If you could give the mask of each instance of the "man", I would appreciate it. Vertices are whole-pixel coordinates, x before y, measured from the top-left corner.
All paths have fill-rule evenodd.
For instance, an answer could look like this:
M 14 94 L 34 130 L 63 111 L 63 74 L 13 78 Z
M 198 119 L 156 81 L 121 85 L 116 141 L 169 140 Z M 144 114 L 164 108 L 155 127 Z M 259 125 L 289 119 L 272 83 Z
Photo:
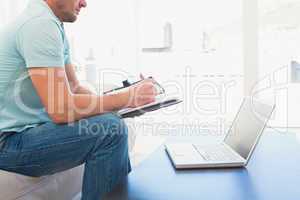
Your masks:
M 66 170 L 85 163 L 85 167 L 82 191 L 82 200 L 99 200 L 102 195 L 110 190 L 131 170 L 128 157 L 127 128 L 123 121 L 113 112 L 123 108 L 140 106 L 152 102 L 157 94 L 152 79 L 146 79 L 138 84 L 118 93 L 98 96 L 81 86 L 75 75 L 74 68 L 71 63 L 68 42 L 64 30 L 63 22 L 75 22 L 81 9 L 87 6 L 86 0 L 31 0 L 28 6 L 18 19 L 1 31 L 0 36 L 0 169 L 35 177 L 46 175 Z

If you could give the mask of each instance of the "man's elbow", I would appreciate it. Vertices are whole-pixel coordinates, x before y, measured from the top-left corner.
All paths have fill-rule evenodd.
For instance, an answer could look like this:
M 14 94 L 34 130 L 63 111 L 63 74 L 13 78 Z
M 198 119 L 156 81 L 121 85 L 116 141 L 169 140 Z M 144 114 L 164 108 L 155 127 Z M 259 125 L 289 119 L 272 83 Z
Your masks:
M 52 106 L 52 110 L 51 108 L 46 106 L 47 109 L 46 109 L 51 120 L 56 124 L 64 124 L 75 121 L 74 120 L 74 112 L 72 112 L 73 110 L 68 101 L 55 101 L 53 105 Z M 64 99 L 71 99 L 71 96 L 65 96 Z
M 73 119 L 67 115 L 63 114 L 52 114 L 48 116 L 50 117 L 50 119 L 56 124 L 65 124 L 70 122 L 74 122 L 74 119 Z
M 53 123 L 54 122 L 56 124 L 62 124 L 66 123 L 66 121 L 62 116 L 54 115 L 56 114 L 52 114 L 50 115 L 49 113 L 49 116 Z

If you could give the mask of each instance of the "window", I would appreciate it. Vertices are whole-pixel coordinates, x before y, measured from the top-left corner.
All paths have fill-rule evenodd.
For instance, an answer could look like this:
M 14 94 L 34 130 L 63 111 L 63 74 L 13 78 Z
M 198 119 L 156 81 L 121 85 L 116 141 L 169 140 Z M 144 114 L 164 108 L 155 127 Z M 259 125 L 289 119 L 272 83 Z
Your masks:
M 225 1 L 213 0 L 189 0 L 185 1 L 159 0 L 140 0 L 137 1 L 138 37 L 138 67 L 141 72 L 152 75 L 165 86 L 170 95 L 179 95 L 184 101 L 183 105 L 178 105 L 176 109 L 172 108 L 145 116 L 143 120 L 147 119 L 158 123 L 162 121 L 172 124 L 194 124 L 217 127 L 230 123 L 236 112 L 244 94 L 243 33 L 242 4 L 242 0 L 229 0 Z
M 259 52 L 259 80 L 264 83 L 265 87 L 262 88 L 260 92 L 266 95 L 273 95 L 276 102 L 276 111 L 271 123 L 272 126 L 285 127 L 299 127 L 300 121 L 298 115 L 298 110 L 300 98 L 299 93 L 299 83 L 300 81 L 298 75 L 298 62 L 300 62 L 300 29 L 299 18 L 300 0 L 265 0 L 263 1 L 259 1 Z

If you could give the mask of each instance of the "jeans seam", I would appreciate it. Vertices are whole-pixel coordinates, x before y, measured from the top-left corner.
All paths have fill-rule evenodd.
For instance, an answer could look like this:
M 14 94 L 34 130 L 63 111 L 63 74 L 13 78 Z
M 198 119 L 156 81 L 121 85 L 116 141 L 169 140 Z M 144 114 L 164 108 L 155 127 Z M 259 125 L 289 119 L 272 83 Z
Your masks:
M 108 169 L 109 167 L 108 178 L 109 178 L 108 183 L 109 183 L 108 186 L 109 187 L 108 190 L 109 192 L 112 188 L 112 173 L 113 175 L 112 168 L 112 158 L 110 158 L 109 166 Z M 113 152 L 112 153 L 112 149 L 109 153 L 110 153 L 111 156 Z
M 10 169 L 8 170 L 12 169 L 16 169 L 22 167 L 20 168 L 29 167 L 41 167 L 41 165 L 33 164 L 29 164 L 27 165 L 16 165 L 12 167 L 3 165 L 2 167 L 1 165 L 1 168 Z
M 10 150 L 8 151 L 4 150 L 2 156 L 0 153 L 0 159 L 1 157 L 1 156 L 6 157 L 7 157 L 9 156 L 5 154 L 14 153 L 30 153 L 35 152 L 41 150 L 45 150 L 57 147 L 58 146 L 69 144 L 70 144 L 81 141 L 85 141 L 91 139 L 97 138 L 99 136 L 95 136 L 91 137 L 82 139 L 78 139 L 69 141 L 56 144 L 50 145 L 46 145 L 40 148 L 39 148 L 32 150 L 26 150 L 19 152 L 21 151 L 16 151 Z

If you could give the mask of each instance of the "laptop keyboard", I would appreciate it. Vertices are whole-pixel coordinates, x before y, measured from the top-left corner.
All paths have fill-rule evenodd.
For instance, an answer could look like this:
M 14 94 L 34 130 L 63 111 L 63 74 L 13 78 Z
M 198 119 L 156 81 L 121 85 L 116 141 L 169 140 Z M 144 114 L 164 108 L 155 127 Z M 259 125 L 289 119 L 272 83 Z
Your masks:
M 239 161 L 240 159 L 240 157 L 232 152 L 232 151 L 225 146 L 224 145 L 214 146 L 206 146 L 194 145 L 195 148 L 198 152 L 205 160 L 210 161 Z

